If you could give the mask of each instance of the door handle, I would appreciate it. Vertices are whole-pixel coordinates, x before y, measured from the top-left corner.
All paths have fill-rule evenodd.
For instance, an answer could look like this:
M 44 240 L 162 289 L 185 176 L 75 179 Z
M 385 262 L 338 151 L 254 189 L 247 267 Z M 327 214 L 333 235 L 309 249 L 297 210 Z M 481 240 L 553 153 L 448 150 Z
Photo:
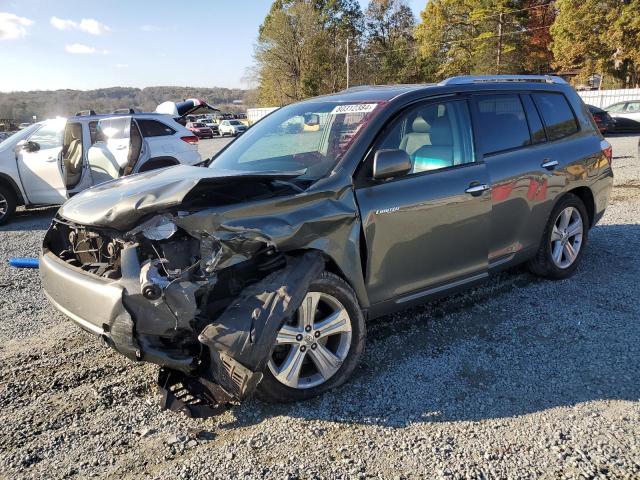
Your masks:
M 123 145 L 121 145 L 115 148 L 118 150 L 123 150 L 127 148 L 127 146 Z
M 48 157 L 47 159 L 46 157 L 46 162 L 53 162 L 57 160 L 57 157 Z
M 546 169 L 548 170 L 552 170 L 560 163 L 556 160 L 545 160 L 541 165 L 541 167 Z
M 488 185 L 484 184 L 471 184 L 465 191 L 465 192 L 474 196 L 478 196 L 482 194 L 484 192 L 491 189 L 492 188 Z

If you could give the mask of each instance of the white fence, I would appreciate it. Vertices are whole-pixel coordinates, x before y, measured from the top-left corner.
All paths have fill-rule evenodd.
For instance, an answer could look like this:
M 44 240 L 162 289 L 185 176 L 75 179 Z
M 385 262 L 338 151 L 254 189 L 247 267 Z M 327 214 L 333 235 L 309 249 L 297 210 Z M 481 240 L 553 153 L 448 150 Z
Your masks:
M 247 109 L 247 118 L 251 126 L 260 119 L 278 109 L 280 107 L 272 107 L 270 108 L 251 108 Z
M 602 90 L 586 91 L 579 91 L 578 93 L 585 103 L 598 107 L 604 108 L 616 103 L 631 100 L 640 100 L 640 88 L 633 89 Z

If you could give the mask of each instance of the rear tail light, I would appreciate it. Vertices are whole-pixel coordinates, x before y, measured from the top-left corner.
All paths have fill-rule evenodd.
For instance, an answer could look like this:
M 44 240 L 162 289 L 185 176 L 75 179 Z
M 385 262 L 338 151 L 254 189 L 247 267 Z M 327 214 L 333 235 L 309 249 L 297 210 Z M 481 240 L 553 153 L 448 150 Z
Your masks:
M 601 147 L 602 152 L 607 159 L 610 165 L 611 165 L 612 161 L 612 148 L 611 144 L 607 141 L 606 140 L 602 140 L 600 144 L 600 149 Z
M 196 136 L 184 136 L 180 139 L 186 142 L 191 144 L 195 144 L 198 143 L 198 137 Z

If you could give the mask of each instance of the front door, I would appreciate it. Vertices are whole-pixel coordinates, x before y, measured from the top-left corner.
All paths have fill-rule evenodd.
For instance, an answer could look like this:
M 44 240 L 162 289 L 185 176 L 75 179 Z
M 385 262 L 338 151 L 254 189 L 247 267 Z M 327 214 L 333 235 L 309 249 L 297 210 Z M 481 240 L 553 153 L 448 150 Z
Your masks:
M 387 181 L 362 180 L 361 171 L 358 175 L 356 195 L 362 218 L 367 252 L 366 281 L 370 302 L 376 303 L 395 298 L 399 301 L 420 297 L 423 293 L 486 276 L 488 268 L 488 239 L 491 208 L 491 199 L 488 176 L 484 163 L 477 162 L 468 105 L 466 99 L 424 103 L 408 109 L 386 129 L 363 166 L 365 177 L 372 172 L 371 163 L 377 149 L 399 149 L 408 152 L 413 164 L 410 173 Z
M 65 121 L 52 120 L 45 123 L 27 139 L 24 143 L 17 147 L 16 155 L 20 178 L 30 204 L 62 204 L 66 199 L 66 188 L 61 166 L 62 137 L 65 125 Z

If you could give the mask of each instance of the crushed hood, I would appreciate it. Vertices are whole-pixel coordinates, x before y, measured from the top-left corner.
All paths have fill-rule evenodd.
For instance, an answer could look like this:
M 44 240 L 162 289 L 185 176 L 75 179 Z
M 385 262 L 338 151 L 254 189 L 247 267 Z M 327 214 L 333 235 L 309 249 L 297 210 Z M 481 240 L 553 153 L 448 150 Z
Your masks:
M 264 172 L 226 171 L 182 165 L 128 176 L 93 187 L 73 197 L 62 206 L 58 213 L 61 217 L 78 224 L 121 229 L 126 229 L 145 215 L 180 205 L 188 193 L 203 181 L 212 185 L 233 182 L 260 182 L 267 178 L 283 179 L 296 177 L 304 173 L 303 171 L 293 172 Z

